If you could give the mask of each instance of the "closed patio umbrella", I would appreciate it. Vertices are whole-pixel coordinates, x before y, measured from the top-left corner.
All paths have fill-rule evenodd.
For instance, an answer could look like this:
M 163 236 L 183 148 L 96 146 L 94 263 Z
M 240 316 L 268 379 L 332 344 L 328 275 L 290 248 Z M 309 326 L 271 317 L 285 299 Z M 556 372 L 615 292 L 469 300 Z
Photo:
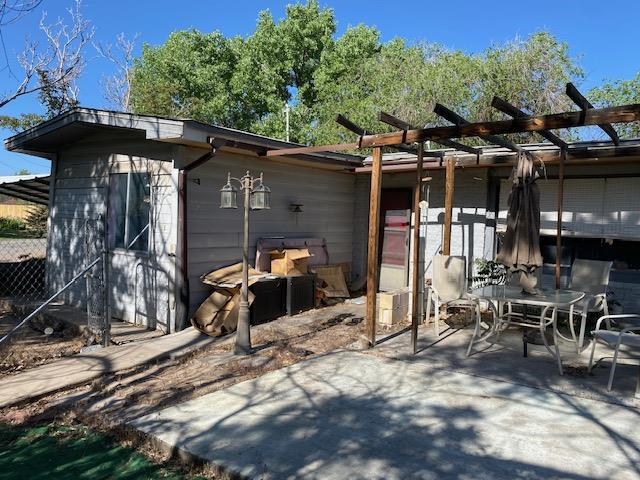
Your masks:
M 542 258 L 539 239 L 540 231 L 540 195 L 536 180 L 541 176 L 534 164 L 533 158 L 527 152 L 520 152 L 517 164 L 514 168 L 510 178 L 512 182 L 508 200 L 507 226 L 502 245 L 496 259 L 500 263 L 504 265 L 513 273 L 522 272 L 521 283 L 526 292 L 535 293 L 535 279 L 533 272 L 542 265 Z

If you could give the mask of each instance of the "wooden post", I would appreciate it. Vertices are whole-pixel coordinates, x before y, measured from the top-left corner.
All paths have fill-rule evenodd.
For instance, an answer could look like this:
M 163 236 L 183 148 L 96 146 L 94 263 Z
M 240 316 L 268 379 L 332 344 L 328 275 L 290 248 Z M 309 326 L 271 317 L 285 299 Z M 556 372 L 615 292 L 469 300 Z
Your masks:
M 450 255 L 451 239 L 452 212 L 453 204 L 454 185 L 455 165 L 453 159 L 448 159 L 446 163 L 445 203 L 444 232 L 442 251 L 442 255 Z
M 416 171 L 417 170 L 413 204 L 414 216 L 413 245 L 412 259 L 413 263 L 412 288 L 412 329 L 411 342 L 414 355 L 417 350 L 417 336 L 420 317 L 422 310 L 420 301 L 421 297 L 420 293 L 422 290 L 420 282 L 422 276 L 420 260 L 420 219 L 421 215 L 420 208 L 422 185 L 424 144 L 421 142 L 418 146 Z
M 366 336 L 369 348 L 375 346 L 376 328 L 376 307 L 378 280 L 378 248 L 380 209 L 382 148 L 376 146 L 373 150 L 373 163 L 371 176 L 368 236 L 367 273 L 367 294 L 366 317 Z
M 557 222 L 556 245 L 555 283 L 555 288 L 560 289 L 561 267 L 561 237 L 562 225 L 563 203 L 564 175 L 564 164 L 567 154 L 567 150 L 562 148 L 559 164 L 558 181 L 557 204 Z

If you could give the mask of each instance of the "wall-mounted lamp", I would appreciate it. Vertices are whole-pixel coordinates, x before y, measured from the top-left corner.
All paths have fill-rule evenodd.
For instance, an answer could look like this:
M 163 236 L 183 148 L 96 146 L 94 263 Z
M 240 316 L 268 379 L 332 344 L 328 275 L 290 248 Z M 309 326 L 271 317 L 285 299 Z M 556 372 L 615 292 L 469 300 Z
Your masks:
M 289 206 L 289 208 L 290 212 L 295 213 L 299 213 L 303 212 L 303 208 L 304 206 L 303 204 L 299 204 L 291 203 Z

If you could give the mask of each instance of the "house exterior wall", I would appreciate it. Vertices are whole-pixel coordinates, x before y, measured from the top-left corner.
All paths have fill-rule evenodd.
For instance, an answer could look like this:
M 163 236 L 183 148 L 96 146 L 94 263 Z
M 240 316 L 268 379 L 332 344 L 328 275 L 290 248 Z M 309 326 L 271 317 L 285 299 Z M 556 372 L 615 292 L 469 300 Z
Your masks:
M 227 180 L 228 171 L 234 177 L 241 177 L 248 169 L 254 177 L 263 172 L 265 184 L 271 189 L 271 209 L 250 212 L 249 235 L 249 263 L 254 266 L 257 240 L 262 237 L 317 237 L 326 239 L 330 263 L 352 262 L 353 244 L 353 219 L 356 197 L 354 193 L 356 181 L 355 175 L 281 163 L 233 153 L 218 151 L 216 156 L 203 165 L 189 172 L 187 182 L 187 196 L 188 262 L 191 315 L 210 292 L 210 288 L 199 280 L 201 276 L 221 266 L 241 261 L 243 232 L 242 195 L 238 195 L 238 210 L 219 209 L 220 190 Z M 290 211 L 290 204 L 301 204 L 303 212 L 295 213 Z
M 99 254 L 100 233 L 96 231 L 95 220 L 100 216 L 107 218 L 108 188 L 109 174 L 133 171 L 151 172 L 150 241 L 149 253 L 127 251 L 114 248 L 109 257 L 110 268 L 111 304 L 113 317 L 167 331 L 173 331 L 174 313 L 173 284 L 175 276 L 174 258 L 176 239 L 176 188 L 172 179 L 172 147 L 163 144 L 139 141 L 126 141 L 116 138 L 102 138 L 80 143 L 59 152 L 52 167 L 53 196 L 50 200 L 49 229 L 47 260 L 47 277 L 49 289 L 53 294 Z M 86 305 L 87 293 L 85 283 L 81 280 L 63 295 L 67 303 L 78 306 Z

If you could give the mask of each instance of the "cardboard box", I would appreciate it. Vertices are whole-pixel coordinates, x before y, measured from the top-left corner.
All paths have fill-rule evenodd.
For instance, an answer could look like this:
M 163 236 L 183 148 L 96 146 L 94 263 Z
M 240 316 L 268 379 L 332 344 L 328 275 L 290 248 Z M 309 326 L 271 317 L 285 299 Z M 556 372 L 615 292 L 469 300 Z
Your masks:
M 271 273 L 278 275 L 286 275 L 290 276 L 295 275 L 304 275 L 308 273 L 308 261 L 311 255 L 307 249 L 286 249 L 281 251 L 275 250 L 270 252 L 271 258 Z

